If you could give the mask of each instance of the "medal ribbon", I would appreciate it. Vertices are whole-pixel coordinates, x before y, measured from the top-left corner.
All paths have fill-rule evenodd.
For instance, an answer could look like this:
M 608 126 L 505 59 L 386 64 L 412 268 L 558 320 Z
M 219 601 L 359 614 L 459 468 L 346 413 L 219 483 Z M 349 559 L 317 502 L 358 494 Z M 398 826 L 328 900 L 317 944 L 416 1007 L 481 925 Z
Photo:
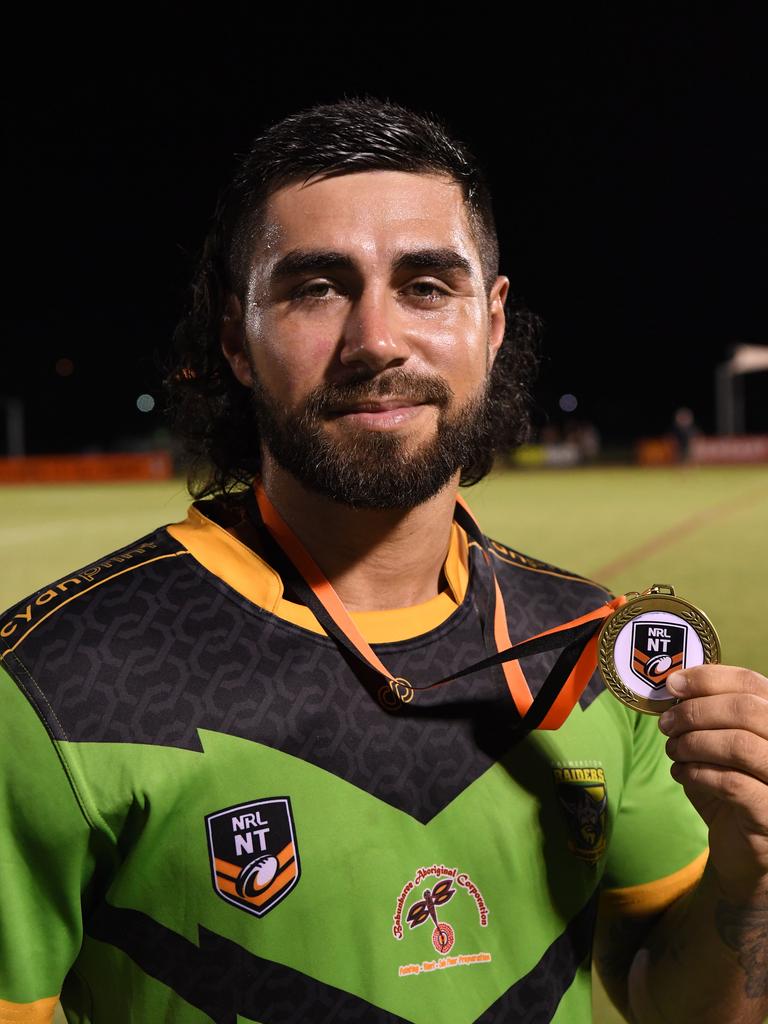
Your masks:
M 491 656 L 434 682 L 417 685 L 391 674 L 365 639 L 333 587 L 313 558 L 279 514 L 259 484 L 255 482 L 247 497 L 246 506 L 251 521 L 260 531 L 267 559 L 311 610 L 328 635 L 335 639 L 352 657 L 363 663 L 387 684 L 380 692 L 380 701 L 391 708 L 410 702 L 415 692 L 434 688 L 475 672 L 501 665 L 509 692 L 525 731 L 537 728 L 552 730 L 561 727 L 583 692 L 597 665 L 597 634 L 605 619 L 627 600 L 622 595 L 579 617 L 512 646 L 509 635 L 503 597 L 493 567 L 489 543 L 461 497 L 457 496 L 455 520 L 480 547 L 491 578 L 483 629 L 486 648 L 494 651 Z M 518 658 L 563 648 L 534 700 L 532 696 Z

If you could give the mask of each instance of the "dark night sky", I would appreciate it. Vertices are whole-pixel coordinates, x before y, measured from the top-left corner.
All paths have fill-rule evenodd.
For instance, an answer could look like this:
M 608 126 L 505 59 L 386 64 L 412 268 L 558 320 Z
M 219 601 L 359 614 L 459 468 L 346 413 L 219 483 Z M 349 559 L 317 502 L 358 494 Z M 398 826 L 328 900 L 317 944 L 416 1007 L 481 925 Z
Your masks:
M 47 25 L 46 40 L 20 44 L 6 92 L 10 182 L 6 192 L 11 264 L 2 394 L 25 396 L 29 451 L 58 451 L 115 445 L 119 436 L 137 436 L 161 426 L 160 413 L 141 414 L 134 403 L 141 392 L 159 395 L 157 359 L 166 349 L 217 193 L 252 136 L 272 120 L 312 103 L 364 91 L 438 113 L 476 150 L 491 176 L 502 247 L 502 265 L 514 289 L 545 321 L 544 361 L 537 390 L 536 420 L 563 420 L 556 402 L 565 391 L 577 394 L 579 411 L 611 439 L 663 432 L 678 404 L 691 404 L 703 428 L 713 429 L 712 372 L 736 340 L 768 342 L 768 307 L 765 296 L 768 159 L 765 68 L 766 28 L 754 5 L 736 5 L 714 14 L 608 14 L 609 6 L 543 14 L 534 22 L 515 13 L 477 16 L 474 22 L 435 9 L 365 9 L 296 8 L 283 20 L 257 17 L 251 4 L 215 7 L 216 24 L 181 25 L 190 8 L 160 6 L 146 24 L 87 25 Z M 767 402 L 750 413 L 749 427 L 768 431 Z M 56 376 L 55 363 L 64 356 L 75 364 L 70 377 Z

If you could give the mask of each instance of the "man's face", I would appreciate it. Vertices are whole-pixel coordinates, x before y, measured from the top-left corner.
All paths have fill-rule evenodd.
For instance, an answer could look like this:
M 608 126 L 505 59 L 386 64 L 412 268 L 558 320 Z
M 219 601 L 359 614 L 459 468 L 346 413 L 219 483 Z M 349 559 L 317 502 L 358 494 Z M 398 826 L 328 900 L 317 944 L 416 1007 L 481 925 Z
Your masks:
M 223 348 L 238 379 L 252 389 L 266 468 L 274 461 L 312 488 L 349 505 L 374 508 L 411 507 L 426 500 L 455 478 L 472 445 L 479 444 L 486 429 L 484 402 L 491 365 L 503 336 L 507 279 L 498 277 L 488 295 L 482 277 L 480 260 L 459 186 L 440 176 L 376 170 L 286 186 L 268 199 L 262 243 L 254 256 L 244 310 L 230 306 L 232 319 L 222 333 Z

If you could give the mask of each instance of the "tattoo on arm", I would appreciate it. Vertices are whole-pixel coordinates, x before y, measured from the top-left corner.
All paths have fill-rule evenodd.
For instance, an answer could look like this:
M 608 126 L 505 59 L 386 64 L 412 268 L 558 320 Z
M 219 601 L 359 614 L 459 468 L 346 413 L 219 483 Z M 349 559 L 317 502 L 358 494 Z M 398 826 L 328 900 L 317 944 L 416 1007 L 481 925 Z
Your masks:
M 768 906 L 760 908 L 745 908 L 720 900 L 717 905 L 715 918 L 717 931 L 723 943 L 735 952 L 739 963 L 745 974 L 745 994 L 751 998 L 768 997 Z

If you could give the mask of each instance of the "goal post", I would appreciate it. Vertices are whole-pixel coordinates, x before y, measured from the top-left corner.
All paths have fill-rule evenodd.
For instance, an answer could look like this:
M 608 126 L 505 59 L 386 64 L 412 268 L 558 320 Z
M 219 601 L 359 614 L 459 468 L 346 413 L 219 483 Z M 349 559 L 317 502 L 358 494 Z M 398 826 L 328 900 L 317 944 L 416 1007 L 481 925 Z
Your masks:
M 748 344 L 739 344 L 733 350 L 730 359 L 718 366 L 715 372 L 716 402 L 716 429 L 718 435 L 736 435 L 745 433 L 745 418 L 744 379 L 746 374 L 768 371 L 768 345 Z

